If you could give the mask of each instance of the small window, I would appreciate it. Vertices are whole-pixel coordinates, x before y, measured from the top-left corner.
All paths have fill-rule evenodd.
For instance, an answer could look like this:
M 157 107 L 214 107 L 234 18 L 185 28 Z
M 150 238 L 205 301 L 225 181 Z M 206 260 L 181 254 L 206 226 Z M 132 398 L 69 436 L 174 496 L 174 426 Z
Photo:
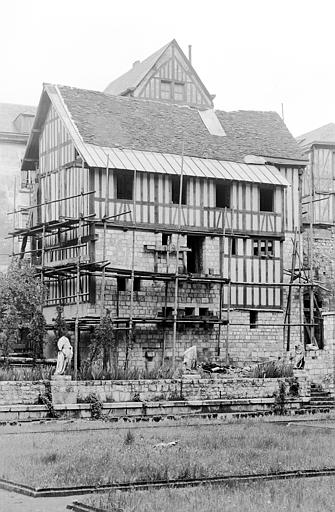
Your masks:
M 255 329 L 257 328 L 258 318 L 258 312 L 256 311 L 250 311 L 250 329 Z
M 236 244 L 237 246 L 236 239 L 234 238 L 229 239 L 231 240 L 231 254 L 232 256 L 236 255 Z
M 186 307 L 185 310 L 185 316 L 187 317 L 196 315 L 195 314 L 195 308 L 190 307 Z
M 226 182 L 223 181 L 219 182 L 220 181 L 216 182 L 216 207 L 221 208 L 230 208 L 230 184 Z
M 141 279 L 137 277 L 135 277 L 134 280 L 134 285 L 133 290 L 137 292 L 140 291 L 141 291 Z
M 263 239 L 259 240 L 254 240 L 253 243 L 253 255 L 255 256 L 259 256 L 263 258 L 272 258 L 274 255 L 274 244 L 273 240 L 270 240 Z
M 199 316 L 208 316 L 209 311 L 208 308 L 203 308 L 205 307 L 201 308 L 200 306 L 199 311 Z
M 117 292 L 126 291 L 126 278 L 124 277 L 117 277 Z
M 184 97 L 185 85 L 182 83 L 174 83 L 174 98 L 176 102 L 180 102 L 184 101 Z
M 273 212 L 274 210 L 274 192 L 273 188 L 264 187 L 260 187 L 260 211 L 269 212 Z
M 172 203 L 177 204 L 179 204 L 179 200 L 180 186 L 181 179 L 180 176 L 173 176 L 172 179 L 171 197 Z M 183 177 L 182 184 L 181 204 L 186 204 L 187 202 L 187 182 L 185 177 Z
M 133 198 L 133 174 L 129 172 L 125 171 L 119 171 L 115 173 L 116 179 L 116 195 L 117 199 L 121 199 L 132 200 Z
M 168 81 L 161 80 L 160 87 L 160 95 L 161 99 L 170 100 L 172 99 L 172 83 Z
M 203 266 L 203 247 L 204 237 L 188 235 L 187 238 L 187 247 L 191 250 L 187 252 L 187 271 L 190 273 L 194 273 L 198 274 L 202 272 Z
M 171 233 L 162 233 L 162 245 L 165 246 L 169 245 L 171 242 Z

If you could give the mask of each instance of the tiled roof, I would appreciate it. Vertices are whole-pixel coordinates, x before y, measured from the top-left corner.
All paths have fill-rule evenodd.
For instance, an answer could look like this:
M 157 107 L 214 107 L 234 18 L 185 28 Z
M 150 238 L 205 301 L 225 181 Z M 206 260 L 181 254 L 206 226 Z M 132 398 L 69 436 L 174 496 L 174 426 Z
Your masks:
M 335 143 L 335 123 L 330 123 L 297 137 L 297 140 L 302 147 L 306 147 L 310 146 L 314 142 Z
M 5 133 L 18 133 L 18 130 L 14 123 L 15 119 L 21 114 L 36 115 L 36 107 L 24 105 L 10 104 L 4 103 L 0 103 L 0 132 Z
M 216 111 L 227 137 L 210 135 L 201 119 L 197 110 L 189 107 L 126 97 L 117 97 L 98 92 L 59 86 L 59 90 L 68 109 L 84 141 L 93 144 L 101 146 L 180 154 L 182 150 L 182 141 L 184 137 L 184 155 L 240 162 L 247 154 L 282 159 L 300 160 L 304 159 L 297 143 L 286 127 L 279 115 L 274 112 L 242 111 L 230 112 Z
M 130 89 L 135 88 L 152 68 L 156 63 L 159 58 L 165 50 L 171 43 L 169 43 L 141 62 L 137 61 L 130 70 L 113 81 L 108 85 L 104 91 L 105 93 L 115 95 L 119 95 Z

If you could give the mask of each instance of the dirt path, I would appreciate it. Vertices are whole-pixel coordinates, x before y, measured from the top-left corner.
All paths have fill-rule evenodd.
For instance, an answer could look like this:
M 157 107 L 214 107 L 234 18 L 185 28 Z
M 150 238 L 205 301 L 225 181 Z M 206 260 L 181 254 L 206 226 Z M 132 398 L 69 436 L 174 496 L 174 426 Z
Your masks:
M 79 501 L 82 496 L 51 498 L 34 498 L 11 492 L 0 489 L 0 512 L 66 512 L 66 506 L 74 501 Z

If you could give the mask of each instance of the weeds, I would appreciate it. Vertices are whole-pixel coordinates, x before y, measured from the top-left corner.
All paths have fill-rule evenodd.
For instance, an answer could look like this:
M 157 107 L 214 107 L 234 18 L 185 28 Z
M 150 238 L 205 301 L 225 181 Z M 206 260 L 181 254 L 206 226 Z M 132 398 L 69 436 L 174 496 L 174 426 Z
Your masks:
M 54 367 L 49 365 L 40 365 L 33 367 L 0 367 L 0 381 L 31 381 L 50 380 L 52 375 L 54 372 Z
M 90 393 L 83 401 L 85 402 L 83 403 L 87 403 L 91 404 L 91 409 L 90 407 L 91 414 L 91 418 L 94 419 L 101 419 L 103 416 L 102 412 L 103 406 L 102 402 L 100 400 L 94 393 Z
M 271 362 L 262 363 L 258 364 L 253 371 L 253 378 L 276 378 L 293 377 L 293 364 L 288 364 L 283 361 L 269 361 Z
M 287 413 L 286 400 L 286 387 L 284 382 L 280 382 L 279 385 L 279 392 L 275 394 L 275 403 L 273 407 L 273 411 L 275 414 L 282 415 L 286 415 Z
M 128 430 L 125 437 L 124 442 L 125 445 L 129 445 L 133 444 L 135 440 L 135 436 L 134 435 L 131 431 L 132 430 Z

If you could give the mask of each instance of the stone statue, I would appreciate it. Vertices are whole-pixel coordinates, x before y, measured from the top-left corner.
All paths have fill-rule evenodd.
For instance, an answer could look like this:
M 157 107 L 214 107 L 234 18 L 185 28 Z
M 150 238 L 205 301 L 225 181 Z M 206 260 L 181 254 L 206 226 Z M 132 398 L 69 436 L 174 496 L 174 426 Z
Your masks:
M 196 346 L 192 346 L 185 351 L 183 355 L 183 364 L 184 370 L 192 370 L 196 368 L 197 360 L 197 348 Z
M 73 349 L 71 345 L 68 337 L 63 334 L 59 339 L 57 343 L 58 351 L 57 362 L 56 369 L 54 375 L 64 375 L 67 368 L 70 364 L 73 356 Z

